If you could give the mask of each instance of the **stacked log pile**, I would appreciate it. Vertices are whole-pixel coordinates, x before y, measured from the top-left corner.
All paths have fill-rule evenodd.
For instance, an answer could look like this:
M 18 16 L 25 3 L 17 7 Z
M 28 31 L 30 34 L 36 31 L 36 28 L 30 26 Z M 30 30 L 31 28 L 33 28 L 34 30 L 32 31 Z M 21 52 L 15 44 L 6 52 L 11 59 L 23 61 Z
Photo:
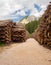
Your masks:
M 51 1 L 49 5 L 50 6 L 48 6 L 46 11 L 45 12 L 42 16 L 40 22 L 40 24 L 37 29 L 33 35 L 34 38 L 41 44 L 48 47 L 49 48 L 51 48 Z
M 7 44 L 11 42 L 11 41 L 14 42 L 21 42 L 26 41 L 27 38 L 29 38 L 29 34 L 26 30 L 24 25 L 20 23 L 17 23 L 17 24 L 9 20 L 3 20 L 1 21 L 0 22 L 0 42 L 7 43 Z
M 7 44 L 11 42 L 11 32 L 12 22 L 9 20 L 3 20 L 5 21 L 0 21 L 0 42 L 4 43 L 8 43 Z
M 28 31 L 26 29 L 26 34 L 25 38 L 26 40 L 30 38 L 30 35 Z
M 20 23 L 16 23 L 18 24 L 13 24 L 12 31 L 12 41 L 15 42 L 22 42 L 26 41 L 26 31 L 24 25 Z

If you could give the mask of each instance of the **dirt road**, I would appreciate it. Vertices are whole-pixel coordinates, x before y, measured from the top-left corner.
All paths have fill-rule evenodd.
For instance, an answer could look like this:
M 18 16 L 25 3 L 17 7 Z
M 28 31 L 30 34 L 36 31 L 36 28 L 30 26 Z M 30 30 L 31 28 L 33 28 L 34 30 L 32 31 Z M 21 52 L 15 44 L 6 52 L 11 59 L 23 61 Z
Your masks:
M 40 45 L 39 45 L 37 41 L 31 38 L 29 39 L 24 43 L 18 44 L 13 44 L 12 47 L 9 48 L 5 50 L 1 53 L 0 54 L 0 65 L 51 65 L 51 50 L 47 49 Z

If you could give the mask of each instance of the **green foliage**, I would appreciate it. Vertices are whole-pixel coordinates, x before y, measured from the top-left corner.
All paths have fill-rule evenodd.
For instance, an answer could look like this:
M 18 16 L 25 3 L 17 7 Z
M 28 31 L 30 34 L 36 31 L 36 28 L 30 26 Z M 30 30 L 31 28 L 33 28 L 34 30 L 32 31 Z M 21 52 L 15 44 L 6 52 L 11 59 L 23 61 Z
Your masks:
M 25 25 L 26 28 L 29 33 L 32 34 L 38 26 L 39 22 L 39 20 L 34 20 L 36 21 L 32 21 Z
M 5 44 L 1 42 L 0 41 L 0 46 L 4 46 Z

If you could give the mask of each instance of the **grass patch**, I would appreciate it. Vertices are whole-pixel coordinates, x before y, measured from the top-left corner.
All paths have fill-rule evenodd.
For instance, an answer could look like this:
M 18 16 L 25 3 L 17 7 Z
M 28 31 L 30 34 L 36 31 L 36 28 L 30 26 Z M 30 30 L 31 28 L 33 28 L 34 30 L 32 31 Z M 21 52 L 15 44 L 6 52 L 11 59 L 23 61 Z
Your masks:
M 4 46 L 6 45 L 2 42 L 0 42 L 0 46 Z

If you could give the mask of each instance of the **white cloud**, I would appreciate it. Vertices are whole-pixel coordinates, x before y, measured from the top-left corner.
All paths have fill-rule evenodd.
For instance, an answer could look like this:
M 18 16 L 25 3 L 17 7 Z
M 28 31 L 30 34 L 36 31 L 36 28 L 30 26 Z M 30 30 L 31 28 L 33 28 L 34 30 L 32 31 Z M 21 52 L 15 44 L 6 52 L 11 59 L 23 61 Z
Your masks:
M 24 10 L 21 11 L 16 14 L 19 14 L 23 16 L 25 16 L 26 15 Z
M 16 14 L 18 15 L 19 14 L 25 16 L 26 14 L 25 15 L 25 10 L 29 9 L 30 11 L 31 9 L 31 14 L 29 15 L 33 15 L 38 16 L 42 14 L 45 8 L 45 5 L 47 5 L 49 1 L 51 1 L 51 0 L 4 0 L 0 0 L 0 19 L 4 19 L 8 17 L 7 16 L 14 12 L 15 10 L 19 10 L 20 8 L 21 11 Z M 39 14 L 37 11 L 34 7 L 34 3 L 37 3 L 38 5 L 42 5 L 41 8 L 43 9 Z M 25 7 L 26 9 L 21 10 L 21 9 Z M 6 17 L 5 18 L 5 16 L 6 16 Z M 11 16 L 11 18 L 12 18 L 12 17 Z M 14 18 L 14 17 L 13 16 L 13 18 Z
M 16 10 L 18 10 L 24 7 L 20 4 L 18 4 L 13 0 L 1 0 L 0 3 L 0 17 L 8 15 Z

